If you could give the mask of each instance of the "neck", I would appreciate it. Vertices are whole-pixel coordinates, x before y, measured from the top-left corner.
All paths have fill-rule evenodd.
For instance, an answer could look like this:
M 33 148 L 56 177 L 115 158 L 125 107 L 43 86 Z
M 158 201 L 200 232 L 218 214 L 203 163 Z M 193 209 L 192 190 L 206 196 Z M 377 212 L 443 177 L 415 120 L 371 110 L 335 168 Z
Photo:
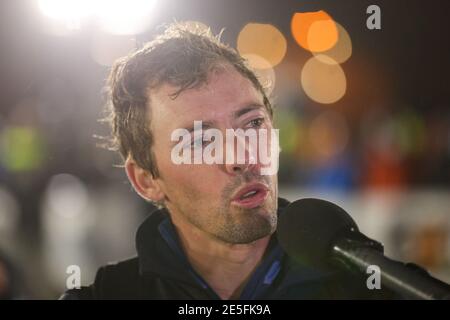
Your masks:
M 172 216 L 172 221 L 176 228 L 185 253 L 194 270 L 204 278 L 215 292 L 223 299 L 234 299 L 239 297 L 243 288 L 262 259 L 266 249 L 270 240 L 270 235 L 263 238 L 247 244 L 232 244 L 224 242 L 191 225 L 190 223 Z

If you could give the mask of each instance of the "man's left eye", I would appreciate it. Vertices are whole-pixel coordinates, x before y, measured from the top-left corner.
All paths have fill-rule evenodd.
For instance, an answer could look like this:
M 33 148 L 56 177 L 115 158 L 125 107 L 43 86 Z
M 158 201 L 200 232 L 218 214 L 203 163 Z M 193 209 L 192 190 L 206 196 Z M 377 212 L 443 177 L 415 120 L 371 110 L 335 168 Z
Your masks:
M 264 118 L 256 118 L 258 119 L 254 119 L 249 122 L 250 126 L 254 128 L 258 128 L 262 126 L 264 122 Z

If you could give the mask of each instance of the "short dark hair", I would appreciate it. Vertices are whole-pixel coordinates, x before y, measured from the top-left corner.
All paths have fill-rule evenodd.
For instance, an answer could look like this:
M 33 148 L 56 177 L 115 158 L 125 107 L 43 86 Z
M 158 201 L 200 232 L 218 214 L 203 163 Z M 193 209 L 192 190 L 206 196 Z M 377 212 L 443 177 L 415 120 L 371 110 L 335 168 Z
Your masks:
M 222 63 L 230 64 L 242 75 L 250 80 L 255 87 L 263 96 L 264 104 L 270 116 L 273 116 L 272 107 L 263 87 L 257 77 L 250 69 L 243 58 L 233 49 L 220 41 L 220 36 L 214 36 L 209 28 L 204 27 L 200 24 L 171 23 L 166 29 L 164 33 L 134 52 L 117 60 L 112 67 L 106 86 L 108 97 L 108 119 L 112 129 L 111 148 L 120 152 L 125 161 L 129 156 L 142 168 L 148 171 L 155 177 L 159 176 L 158 169 L 152 149 L 153 136 L 150 130 L 150 119 L 147 110 L 150 106 L 149 99 L 149 91 L 167 83 L 175 86 L 179 89 L 173 95 L 173 99 L 184 90 L 193 88 L 205 83 L 211 70 Z

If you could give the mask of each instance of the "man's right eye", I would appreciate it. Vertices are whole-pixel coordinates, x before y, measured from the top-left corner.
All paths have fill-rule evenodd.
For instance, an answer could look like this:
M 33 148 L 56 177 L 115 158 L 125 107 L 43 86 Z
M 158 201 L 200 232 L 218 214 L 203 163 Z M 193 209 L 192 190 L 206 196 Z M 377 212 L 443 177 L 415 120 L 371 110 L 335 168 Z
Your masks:
M 185 148 L 200 148 L 209 143 L 209 141 L 205 141 L 202 139 L 197 139 L 193 141 L 192 140 L 191 144 L 187 144 L 186 143 Z
M 251 128 L 256 128 L 256 129 L 261 127 L 264 123 L 265 122 L 265 118 L 261 117 L 262 118 L 257 118 L 250 121 L 249 124 Z

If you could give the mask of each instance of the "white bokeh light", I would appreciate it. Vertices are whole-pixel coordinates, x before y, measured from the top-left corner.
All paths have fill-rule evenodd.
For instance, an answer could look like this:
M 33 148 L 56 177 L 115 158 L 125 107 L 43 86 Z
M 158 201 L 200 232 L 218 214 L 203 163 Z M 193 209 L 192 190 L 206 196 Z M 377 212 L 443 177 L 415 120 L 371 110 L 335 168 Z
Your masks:
M 78 217 L 83 211 L 87 205 L 88 199 L 88 193 L 86 187 L 80 179 L 70 174 L 60 174 L 55 176 L 51 179 L 47 189 L 48 208 L 55 214 L 60 215 L 66 218 L 71 219 Z

